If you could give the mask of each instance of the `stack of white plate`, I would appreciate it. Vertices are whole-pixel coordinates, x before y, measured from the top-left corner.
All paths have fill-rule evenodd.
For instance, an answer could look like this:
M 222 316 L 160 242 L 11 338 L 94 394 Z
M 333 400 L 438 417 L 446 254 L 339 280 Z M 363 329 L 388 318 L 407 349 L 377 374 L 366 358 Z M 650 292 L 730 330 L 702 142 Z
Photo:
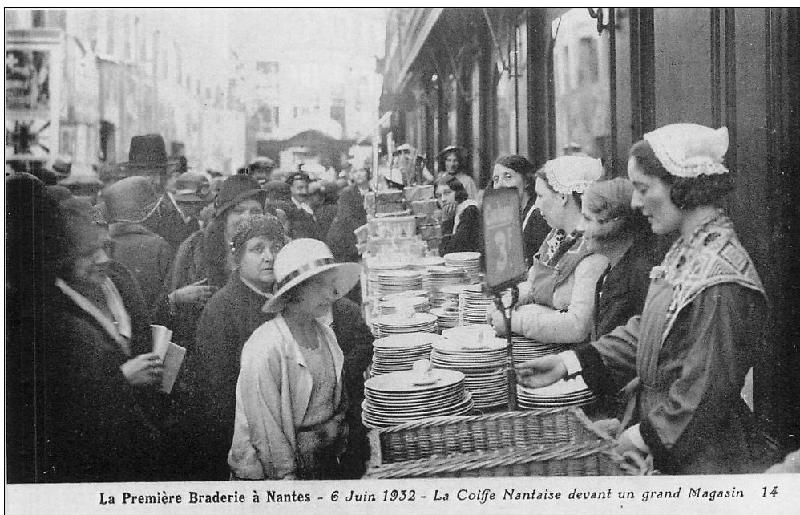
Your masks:
M 466 415 L 475 407 L 470 395 L 464 388 L 464 373 L 452 370 L 433 369 L 426 375 L 422 375 L 415 371 L 407 371 L 395 372 L 371 378 L 365 382 L 365 399 L 362 405 L 362 420 L 367 428 L 385 428 L 408 422 L 435 416 Z
M 460 318 L 458 308 L 454 309 L 451 307 L 442 307 L 440 308 L 431 308 L 430 313 L 437 316 L 437 324 L 439 329 L 442 330 L 449 328 L 458 327 Z
M 379 338 L 395 334 L 401 334 L 417 332 L 436 332 L 437 328 L 436 326 L 437 318 L 435 315 L 428 313 L 414 313 L 410 317 L 399 315 L 385 315 L 377 317 L 373 323 L 373 333 L 375 337 Z
M 417 290 L 422 288 L 422 273 L 417 271 L 407 270 L 396 270 L 392 271 L 382 271 L 377 273 L 377 278 L 378 282 L 377 291 L 378 296 L 381 297 L 394 293 L 398 293 L 410 290 Z
M 444 258 L 436 256 L 427 256 L 420 258 L 416 259 L 409 267 L 410 269 L 425 272 L 428 267 L 435 266 L 444 266 L 445 262 Z
M 471 331 L 480 326 L 462 326 L 442 332 L 445 339 L 434 342 L 430 360 L 435 367 L 461 371 L 465 376 L 465 387 L 472 395 L 476 407 L 482 409 L 495 407 L 506 403 L 508 383 L 505 368 L 507 342 L 488 333 L 485 339 L 478 339 L 482 331 Z
M 569 347 L 568 345 L 539 342 L 535 340 L 516 334 L 512 334 L 512 341 L 514 360 L 515 364 L 551 354 L 559 353 Z
M 480 269 L 480 260 L 481 254 L 477 252 L 458 252 L 454 253 L 450 253 L 443 256 L 447 266 L 458 267 L 463 269 L 473 283 L 479 279 Z
M 485 324 L 487 312 L 494 302 L 492 296 L 483 292 L 480 283 L 466 287 L 462 294 L 463 299 L 462 306 L 464 323 L 472 324 Z
M 428 268 L 423 280 L 423 288 L 429 292 L 432 307 L 441 307 L 452 293 L 448 294 L 442 293 L 442 289 L 452 286 L 464 285 L 468 284 L 468 279 L 463 269 L 454 267 L 444 266 L 433 266 Z
M 589 390 L 581 375 L 573 379 L 561 380 L 549 386 L 533 389 L 517 384 L 518 407 L 524 410 L 563 407 L 584 405 L 594 402 L 596 398 L 595 394 Z
M 379 284 L 378 277 L 379 273 L 383 272 L 401 270 L 406 269 L 407 263 L 396 261 L 388 262 L 390 261 L 384 261 L 380 262 L 374 261 L 369 263 L 368 268 L 368 281 L 369 295 L 377 297 L 378 295 L 378 288 Z
M 399 334 L 377 339 L 373 343 L 372 375 L 375 376 L 400 371 L 411 370 L 414 362 L 421 359 L 428 359 L 430 355 L 432 344 L 442 338 L 434 333 L 418 332 L 417 333 Z
M 379 303 L 379 309 L 381 314 L 386 315 L 410 312 L 418 312 L 423 313 L 431 310 L 429 299 L 425 296 L 408 296 L 400 294 L 395 294 L 384 300 Z

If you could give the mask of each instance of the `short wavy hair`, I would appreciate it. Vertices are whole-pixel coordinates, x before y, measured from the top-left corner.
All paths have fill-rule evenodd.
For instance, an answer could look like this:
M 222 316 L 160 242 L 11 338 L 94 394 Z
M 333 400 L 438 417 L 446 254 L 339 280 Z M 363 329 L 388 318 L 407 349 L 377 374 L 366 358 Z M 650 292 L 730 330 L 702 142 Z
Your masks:
M 677 177 L 669 174 L 658 159 L 647 141 L 641 139 L 630 148 L 629 157 L 635 159 L 642 171 L 647 175 L 657 178 L 670 187 L 670 199 L 678 208 L 683 210 L 708 205 L 719 205 L 723 198 L 734 189 L 734 180 L 731 173 L 708 175 L 703 174 L 694 178 Z
M 521 175 L 524 180 L 524 188 L 530 198 L 536 198 L 535 188 L 536 168 L 528 159 L 520 155 L 512 154 L 500 156 L 496 159 L 495 164 L 503 166 Z

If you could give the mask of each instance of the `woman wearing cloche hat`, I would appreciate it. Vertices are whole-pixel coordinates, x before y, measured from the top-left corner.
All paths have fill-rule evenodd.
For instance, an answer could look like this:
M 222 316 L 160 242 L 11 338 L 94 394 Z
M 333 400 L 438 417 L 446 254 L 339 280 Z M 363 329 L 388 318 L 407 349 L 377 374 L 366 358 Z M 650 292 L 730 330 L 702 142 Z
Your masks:
M 360 266 L 354 263 L 336 263 L 328 247 L 321 241 L 303 238 L 290 242 L 277 254 L 274 264 L 277 291 L 264 307 L 265 311 L 278 313 L 276 317 L 258 328 L 243 346 L 241 366 L 236 392 L 236 410 L 233 441 L 229 455 L 229 463 L 234 477 L 244 479 L 332 479 L 337 476 L 339 459 L 347 443 L 344 416 L 346 402 L 343 393 L 342 371 L 344 358 L 334 333 L 324 319 L 330 315 L 333 302 L 345 295 L 359 280 Z
M 649 132 L 631 148 L 627 171 L 634 188 L 631 206 L 643 212 L 655 234 L 674 234 L 678 236 L 659 267 L 654 267 L 643 313 L 598 340 L 566 352 L 527 362 L 518 367 L 521 383 L 537 388 L 578 372 L 594 392 L 613 392 L 630 380 L 626 389 L 636 393 L 628 412 L 638 417 L 626 417 L 622 426 L 632 423 L 618 439 L 617 452 L 640 452 L 652 455 L 655 469 L 671 474 L 722 474 L 762 471 L 771 453 L 757 435 L 754 416 L 740 394 L 747 373 L 758 355 L 767 309 L 764 289 L 751 259 L 739 241 L 729 218 L 718 207 L 722 198 L 733 188 L 733 180 L 723 161 L 728 148 L 727 128 L 716 129 L 694 124 L 674 124 Z
M 528 280 L 519 285 L 520 304 L 511 317 L 511 330 L 526 337 L 551 344 L 574 345 L 587 341 L 592 328 L 595 298 L 595 286 L 608 264 L 608 259 L 591 249 L 578 230 L 582 220 L 581 208 L 583 192 L 603 175 L 604 169 L 599 159 L 573 155 L 559 157 L 549 161 L 536 173 L 535 186 L 536 197 L 535 205 L 552 229 L 541 246 L 528 273 Z M 491 310 L 488 315 L 498 334 L 505 334 L 506 329 L 502 314 L 497 310 Z

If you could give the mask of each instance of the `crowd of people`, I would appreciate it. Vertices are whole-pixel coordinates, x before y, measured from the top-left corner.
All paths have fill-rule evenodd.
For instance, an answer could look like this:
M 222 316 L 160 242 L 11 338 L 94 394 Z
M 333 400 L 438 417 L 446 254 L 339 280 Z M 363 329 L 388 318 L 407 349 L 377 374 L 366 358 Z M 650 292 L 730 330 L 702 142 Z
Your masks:
M 377 186 L 369 166 L 353 166 L 346 185 L 313 180 L 300 169 L 276 181 L 269 170 L 255 165 L 220 181 L 186 169 L 176 174 L 159 135 L 133 137 L 127 177 L 108 182 L 96 196 L 78 195 L 20 172 L 7 177 L 7 257 L 8 471 L 10 482 L 47 482 L 266 479 L 348 479 L 362 477 L 370 454 L 360 409 L 374 339 L 361 313 L 356 229 L 367 221 L 363 197 Z M 770 454 L 760 440 L 753 415 L 740 393 L 759 348 L 767 304 L 764 287 L 719 203 L 734 185 L 723 160 L 728 146 L 727 131 L 682 123 L 656 129 L 631 148 L 627 178 L 607 179 L 601 160 L 581 155 L 560 156 L 537 168 L 521 155 L 500 156 L 494 163 L 488 188 L 510 188 L 518 191 L 524 252 L 530 268 L 508 328 L 500 310 L 490 309 L 487 320 L 501 336 L 509 330 L 539 341 L 567 345 L 569 350 L 518 365 L 519 382 L 534 388 L 580 374 L 616 419 L 618 451 L 650 456 L 663 473 L 731 473 L 764 470 Z M 467 171 L 465 149 L 449 146 L 439 155 L 441 172 L 435 177 L 407 144 L 397 149 L 406 170 L 378 187 L 434 183 L 443 218 L 441 253 L 482 250 L 481 192 Z M 153 349 L 152 324 L 171 328 L 173 342 L 187 350 L 175 386 L 167 393 L 162 387 L 165 362 Z

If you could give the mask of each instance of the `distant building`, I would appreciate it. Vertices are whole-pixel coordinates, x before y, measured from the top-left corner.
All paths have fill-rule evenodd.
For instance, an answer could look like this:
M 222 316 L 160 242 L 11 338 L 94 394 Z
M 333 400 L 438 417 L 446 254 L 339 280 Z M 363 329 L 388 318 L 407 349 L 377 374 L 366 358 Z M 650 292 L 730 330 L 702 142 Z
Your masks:
M 52 104 L 55 108 L 49 120 L 51 128 L 43 158 L 48 161 L 60 153 L 78 163 L 109 164 L 127 161 L 128 148 L 132 135 L 157 132 L 164 135 L 170 154 L 186 156 L 189 166 L 199 170 L 212 169 L 229 174 L 245 162 L 245 129 L 244 106 L 238 97 L 240 86 L 235 77 L 236 59 L 230 47 L 226 12 L 218 10 L 192 10 L 191 24 L 183 21 L 187 11 L 158 9 L 6 10 L 7 80 L 9 75 L 9 51 L 39 45 L 44 34 L 49 36 L 54 58 L 50 64 Z M 6 133 L 15 129 L 6 105 Z M 15 118 L 22 118 L 21 111 L 15 111 Z M 12 40 L 17 47 L 7 47 Z
M 257 26 L 249 27 L 247 18 L 239 17 L 236 21 L 244 27 L 232 32 L 233 37 L 238 37 L 242 53 L 259 57 L 242 65 L 242 73 L 255 79 L 247 85 L 245 100 L 247 115 L 247 148 L 248 160 L 263 155 L 275 160 L 281 170 L 293 170 L 300 161 L 314 168 L 318 166 L 339 169 L 347 157 L 347 149 L 354 141 L 372 135 L 378 119 L 378 105 L 382 78 L 375 63 L 382 53 L 385 27 L 385 9 L 268 9 L 257 21 L 261 24 L 268 22 L 269 30 L 259 31 Z M 292 143 L 309 140 L 308 131 L 313 131 L 315 144 L 297 147 Z M 337 149 L 334 155 L 314 153 L 320 148 Z

